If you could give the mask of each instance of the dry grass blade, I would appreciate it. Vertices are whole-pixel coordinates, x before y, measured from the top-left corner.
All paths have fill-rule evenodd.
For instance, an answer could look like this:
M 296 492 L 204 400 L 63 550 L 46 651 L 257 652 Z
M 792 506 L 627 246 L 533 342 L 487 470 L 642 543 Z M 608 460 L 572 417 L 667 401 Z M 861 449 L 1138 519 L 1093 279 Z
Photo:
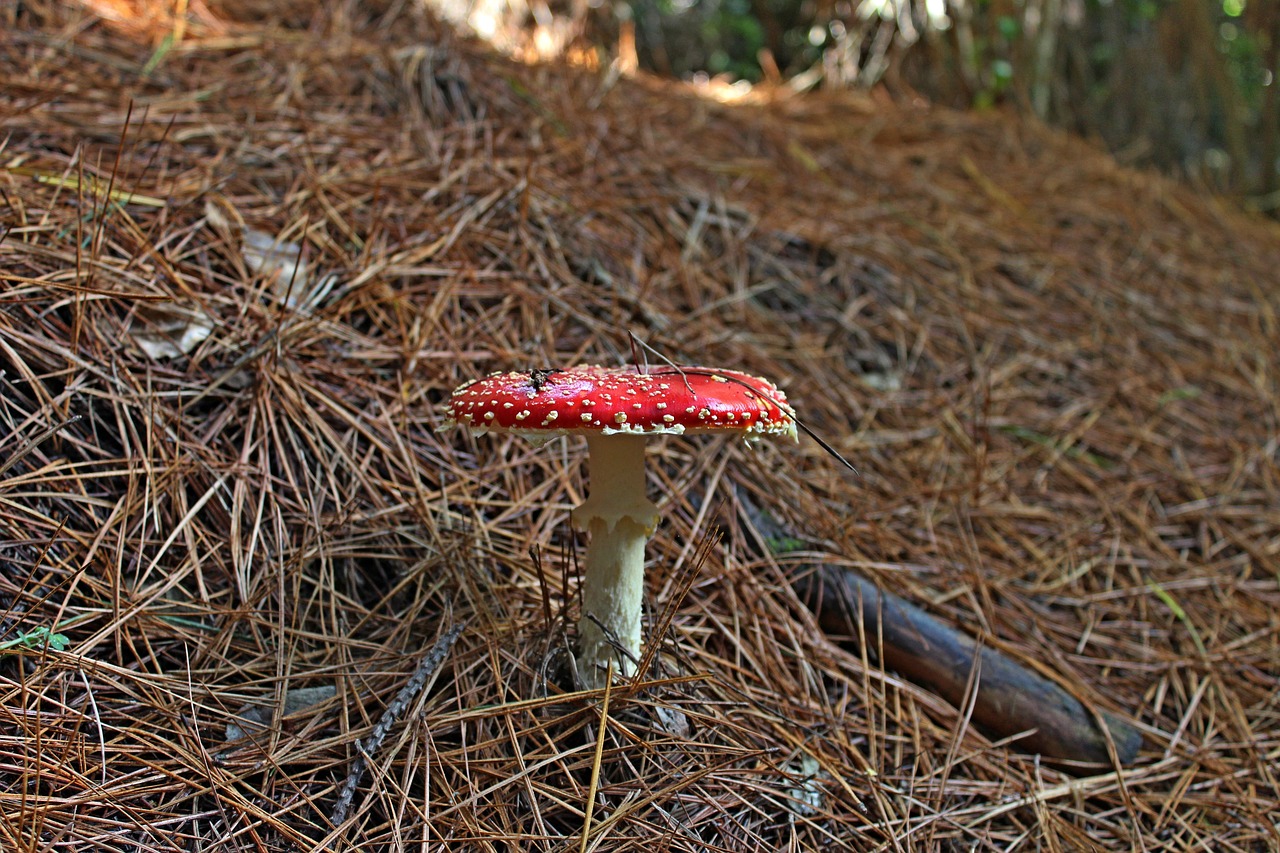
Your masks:
M 0 476 L 2 476 L 21 461 L 28 454 L 50 437 L 79 419 L 78 415 L 63 420 L 45 429 L 28 439 L 23 439 L 21 444 L 10 452 L 0 464 Z
M 599 729 L 596 738 L 595 753 L 592 761 L 590 781 L 588 786 L 579 853 L 586 853 L 592 833 L 592 815 L 599 788 L 600 773 L 609 719 L 608 714 L 609 704 L 612 692 L 613 666 L 611 661 L 607 669 L 601 704 Z

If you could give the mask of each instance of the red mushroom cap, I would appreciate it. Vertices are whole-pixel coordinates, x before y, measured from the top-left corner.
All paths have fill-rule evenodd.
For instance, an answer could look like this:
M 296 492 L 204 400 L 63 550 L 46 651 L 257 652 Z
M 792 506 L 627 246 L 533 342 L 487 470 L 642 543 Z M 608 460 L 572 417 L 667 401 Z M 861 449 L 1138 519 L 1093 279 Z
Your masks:
M 497 373 L 462 385 L 454 391 L 446 413 L 450 424 L 464 425 L 476 431 L 512 432 L 536 439 L 576 433 L 627 434 L 679 434 L 687 432 L 739 432 L 750 438 L 766 434 L 796 435 L 796 420 L 783 392 L 769 381 L 736 371 L 697 367 L 659 367 L 640 374 L 635 368 L 580 366 L 568 369 Z

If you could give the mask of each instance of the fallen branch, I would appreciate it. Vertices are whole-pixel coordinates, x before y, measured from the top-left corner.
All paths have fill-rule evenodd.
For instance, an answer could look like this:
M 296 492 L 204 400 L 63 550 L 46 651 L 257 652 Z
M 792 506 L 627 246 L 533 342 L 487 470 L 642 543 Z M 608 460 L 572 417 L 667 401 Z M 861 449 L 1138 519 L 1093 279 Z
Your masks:
M 963 703 L 972 668 L 977 661 L 979 677 L 972 718 L 982 730 L 1000 739 L 1029 732 L 1015 742 L 1018 749 L 1054 759 L 1095 764 L 1113 764 L 1107 737 L 1121 766 L 1133 763 L 1143 740 L 1138 729 L 1113 714 L 1091 710 L 1058 685 L 1026 668 L 998 650 L 978 645 L 973 639 L 899 597 L 880 590 L 874 583 L 850 570 L 835 566 L 815 564 L 798 567 L 792 583 L 800 599 L 815 612 L 823 629 L 830 633 L 874 638 L 883 665 L 928 688 L 957 707 Z M 768 541 L 794 542 L 774 519 L 748 505 L 751 521 Z
M 442 635 L 423 658 L 411 678 L 388 706 L 369 736 L 357 745 L 357 754 L 353 760 L 351 769 L 333 810 L 330 820 L 335 827 L 341 825 L 346 819 L 356 791 L 367 770 L 369 761 L 376 753 L 399 716 L 421 690 L 446 657 L 465 626 L 465 622 L 459 622 Z

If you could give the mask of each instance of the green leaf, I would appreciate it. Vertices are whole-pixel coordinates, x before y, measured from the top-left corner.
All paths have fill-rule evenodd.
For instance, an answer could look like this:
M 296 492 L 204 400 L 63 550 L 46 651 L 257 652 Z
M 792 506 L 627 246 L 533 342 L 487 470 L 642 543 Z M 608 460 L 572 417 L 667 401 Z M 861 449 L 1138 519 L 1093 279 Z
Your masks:
M 1193 399 L 1199 396 L 1202 392 L 1197 386 L 1184 386 L 1164 392 L 1159 398 L 1157 402 L 1158 406 L 1163 407 L 1172 402 L 1188 399 Z
M 142 69 L 142 76 L 149 76 L 163 61 L 174 45 L 174 38 L 172 33 L 165 35 Z
M 49 648 L 56 651 L 65 651 L 70 645 L 70 640 L 66 635 L 59 633 L 54 633 L 50 628 L 43 626 L 31 630 L 13 639 L 0 643 L 0 651 L 12 649 L 19 647 L 33 649 Z
M 801 550 L 807 547 L 807 543 L 800 539 L 784 535 L 770 536 L 766 538 L 766 544 L 772 554 L 779 555 Z
M 1083 460 L 1105 470 L 1109 470 L 1115 468 L 1115 463 L 1107 458 L 1075 446 L 1063 447 L 1062 442 L 1031 429 L 1015 425 L 1005 425 L 998 427 L 998 431 L 1022 440 L 1039 445 L 1072 458 Z
M 1167 590 L 1154 581 L 1148 581 L 1147 586 L 1168 608 L 1179 621 L 1183 623 L 1202 658 L 1207 656 L 1207 652 L 1196 628 L 1185 611 Z

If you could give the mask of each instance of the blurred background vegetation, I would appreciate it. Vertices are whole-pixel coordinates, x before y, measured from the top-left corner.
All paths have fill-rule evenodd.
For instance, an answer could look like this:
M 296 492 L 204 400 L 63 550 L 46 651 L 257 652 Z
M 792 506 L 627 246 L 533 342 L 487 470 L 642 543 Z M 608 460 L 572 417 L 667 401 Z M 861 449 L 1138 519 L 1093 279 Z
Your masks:
M 443 5 L 463 3 L 469 11 L 449 17 L 470 20 L 484 36 L 503 26 L 548 31 L 554 26 L 603 52 L 632 52 L 641 69 L 682 78 L 704 75 L 754 82 L 765 80 L 803 88 L 818 86 L 882 87 L 895 97 L 923 96 L 933 102 L 963 108 L 1008 107 L 1101 142 L 1124 164 L 1157 167 L 1272 216 L 1280 215 L 1280 82 L 1280 0 L 437 0 Z M 502 12 L 475 17 L 475 9 L 497 3 Z

